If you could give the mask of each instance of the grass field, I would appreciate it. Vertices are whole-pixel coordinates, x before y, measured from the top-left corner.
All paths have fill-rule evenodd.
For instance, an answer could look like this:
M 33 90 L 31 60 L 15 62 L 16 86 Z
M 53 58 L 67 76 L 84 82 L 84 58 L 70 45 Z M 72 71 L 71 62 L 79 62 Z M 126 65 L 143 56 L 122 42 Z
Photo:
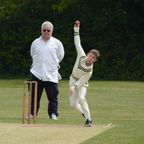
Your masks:
M 90 81 L 90 85 L 88 89 L 88 94 L 87 98 L 90 108 L 94 126 L 98 132 L 100 128 L 102 128 L 111 122 L 114 127 L 106 131 L 101 132 L 98 134 L 95 133 L 94 129 L 87 129 L 83 127 L 84 121 L 81 115 L 74 109 L 69 106 L 68 91 L 68 81 L 60 81 L 59 88 L 60 92 L 59 97 L 59 121 L 53 121 L 48 118 L 47 111 L 47 101 L 46 96 L 44 91 L 41 102 L 41 107 L 37 119 L 37 123 L 41 129 L 39 129 L 39 132 L 44 131 L 45 133 L 45 126 L 52 130 L 56 127 L 60 130 L 63 136 L 67 136 L 68 139 L 71 140 L 70 136 L 74 136 L 77 140 L 77 142 L 72 144 L 80 143 L 83 144 L 143 144 L 144 142 L 144 82 L 107 81 Z M 20 80 L 0 80 L 0 143 L 9 144 L 6 139 L 14 137 L 18 134 L 19 129 L 19 134 L 23 135 L 22 139 L 16 139 L 19 143 L 23 144 L 22 141 L 24 141 L 24 133 L 28 133 L 25 129 L 26 126 L 22 126 L 22 119 L 21 121 L 22 113 L 23 80 L 19 79 Z M 36 139 L 34 133 L 36 133 L 35 128 L 33 132 L 32 129 L 28 129 L 34 136 L 27 138 L 30 140 L 24 143 L 31 144 L 36 144 Z M 47 144 L 53 144 L 54 137 L 49 138 L 44 136 L 41 138 L 48 140 Z M 83 132 L 83 141 L 78 141 Z M 59 140 L 63 138 L 65 139 L 67 138 L 62 136 L 57 138 Z M 52 132 L 53 131 L 48 131 L 47 135 Z M 88 139 L 86 139 L 86 135 L 89 135 Z M 44 144 L 44 142 L 42 141 L 39 143 Z M 60 128 L 64 126 L 64 129 Z M 66 132 L 67 128 L 69 130 Z M 62 144 L 64 143 L 56 142 Z M 60 133 L 56 133 L 58 135 Z M 1 139 L 4 137 L 5 139 Z M 80 136 L 76 137 L 78 135 Z

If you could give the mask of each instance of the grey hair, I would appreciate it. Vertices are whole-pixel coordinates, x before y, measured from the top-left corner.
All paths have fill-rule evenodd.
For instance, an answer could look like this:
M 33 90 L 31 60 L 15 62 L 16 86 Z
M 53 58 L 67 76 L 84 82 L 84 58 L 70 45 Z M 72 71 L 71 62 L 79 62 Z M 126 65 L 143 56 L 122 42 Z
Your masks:
M 51 31 L 53 31 L 53 24 L 51 22 L 47 21 L 46 21 L 42 23 L 41 28 L 41 32 L 43 29 L 43 28 L 45 25 L 48 26 Z

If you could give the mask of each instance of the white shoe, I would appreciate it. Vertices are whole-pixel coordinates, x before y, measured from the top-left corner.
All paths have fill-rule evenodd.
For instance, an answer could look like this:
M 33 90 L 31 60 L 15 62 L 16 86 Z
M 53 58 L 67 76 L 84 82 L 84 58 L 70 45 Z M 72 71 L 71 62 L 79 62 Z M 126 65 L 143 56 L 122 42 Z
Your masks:
M 58 120 L 58 117 L 54 114 L 52 114 L 51 117 L 51 119 L 56 120 Z

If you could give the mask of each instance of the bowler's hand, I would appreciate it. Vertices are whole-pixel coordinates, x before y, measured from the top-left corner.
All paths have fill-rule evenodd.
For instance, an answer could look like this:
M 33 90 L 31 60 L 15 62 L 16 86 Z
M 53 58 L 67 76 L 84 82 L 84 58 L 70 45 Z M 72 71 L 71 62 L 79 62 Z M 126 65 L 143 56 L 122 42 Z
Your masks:
M 80 25 L 80 21 L 78 20 L 76 20 L 74 24 L 74 31 L 75 33 L 79 33 Z
M 70 96 L 74 96 L 76 92 L 76 90 L 74 86 L 71 86 L 69 90 L 69 94 Z
M 78 20 L 76 20 L 74 26 L 75 27 L 80 27 L 80 21 Z

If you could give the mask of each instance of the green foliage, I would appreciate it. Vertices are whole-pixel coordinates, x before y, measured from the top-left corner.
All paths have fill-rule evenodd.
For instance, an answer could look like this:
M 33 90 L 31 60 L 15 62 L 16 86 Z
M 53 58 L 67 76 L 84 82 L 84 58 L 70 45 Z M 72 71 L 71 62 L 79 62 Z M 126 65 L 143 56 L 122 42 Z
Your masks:
M 54 24 L 54 36 L 61 40 L 63 42 L 65 49 L 65 57 L 61 64 L 61 73 L 63 78 L 67 79 L 71 73 L 76 56 L 76 54 L 73 42 L 73 22 L 78 19 L 81 21 L 81 27 L 80 32 L 82 45 L 86 53 L 93 48 L 97 48 L 100 52 L 101 56 L 98 62 L 95 66 L 94 73 L 92 79 L 111 80 L 144 80 L 144 68 L 143 64 L 144 44 L 144 21 L 143 17 L 144 13 L 144 2 L 141 0 L 96 0 L 86 1 L 78 0 L 74 1 L 70 0 L 20 0 L 6 0 L 4 1 L 0 0 L 0 27 L 1 25 L 0 34 L 0 74 L 5 75 L 9 74 L 16 75 L 28 75 L 31 64 L 31 59 L 29 53 L 31 42 L 40 35 L 40 28 L 43 21 L 48 20 Z

